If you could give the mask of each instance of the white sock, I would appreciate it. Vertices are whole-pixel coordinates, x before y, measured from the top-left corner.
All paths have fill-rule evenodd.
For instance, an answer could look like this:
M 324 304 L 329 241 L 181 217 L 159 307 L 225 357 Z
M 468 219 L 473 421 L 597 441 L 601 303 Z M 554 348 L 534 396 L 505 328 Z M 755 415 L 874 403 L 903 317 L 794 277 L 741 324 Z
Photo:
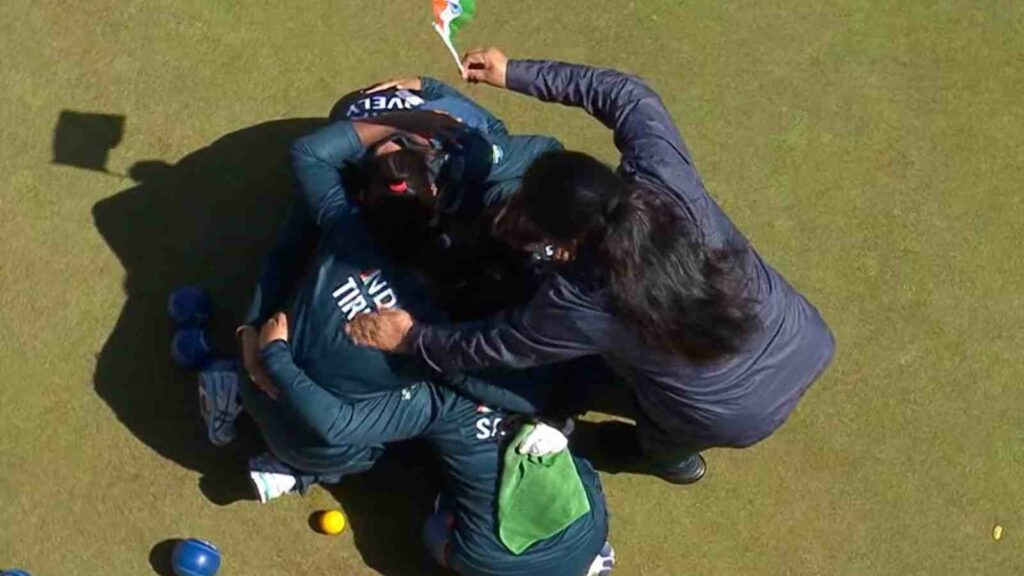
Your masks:
M 271 500 L 292 491 L 297 486 L 297 480 L 294 475 L 260 471 L 250 471 L 250 476 L 259 496 L 261 503 L 266 504 Z

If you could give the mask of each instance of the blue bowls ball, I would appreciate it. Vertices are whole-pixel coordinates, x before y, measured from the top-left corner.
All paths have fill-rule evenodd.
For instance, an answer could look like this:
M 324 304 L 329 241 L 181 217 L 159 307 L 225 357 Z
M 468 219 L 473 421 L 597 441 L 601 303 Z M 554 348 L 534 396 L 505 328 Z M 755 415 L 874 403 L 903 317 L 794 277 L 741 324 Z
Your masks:
M 172 556 L 172 568 L 177 576 L 214 576 L 219 570 L 221 563 L 221 553 L 212 543 L 197 539 L 188 539 L 180 542 L 175 546 Z
M 171 356 L 178 365 L 188 369 L 197 369 L 210 357 L 211 351 L 205 330 L 201 328 L 183 328 L 176 332 L 171 343 Z
M 32 576 L 29 572 L 19 569 L 10 569 L 0 572 L 0 576 Z
M 186 286 L 173 291 L 168 299 L 167 308 L 169 316 L 178 327 L 198 327 L 203 325 L 210 317 L 212 313 L 212 302 L 208 294 L 200 288 L 195 286 Z

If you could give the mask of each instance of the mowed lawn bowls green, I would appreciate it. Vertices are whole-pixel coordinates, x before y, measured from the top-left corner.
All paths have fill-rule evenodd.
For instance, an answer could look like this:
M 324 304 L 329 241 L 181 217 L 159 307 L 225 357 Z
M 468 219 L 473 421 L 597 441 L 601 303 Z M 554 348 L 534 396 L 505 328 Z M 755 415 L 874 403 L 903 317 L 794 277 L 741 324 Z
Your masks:
M 673 112 L 708 188 L 769 261 L 817 305 L 837 336 L 838 356 L 781 431 L 753 449 L 709 451 L 707 478 L 685 489 L 627 473 L 603 473 L 619 575 L 1024 574 L 1024 372 L 1021 163 L 1024 156 L 1023 4 L 1010 2 L 744 2 L 479 0 L 475 20 L 456 39 L 461 49 L 495 44 L 513 57 L 563 59 L 624 69 L 646 78 Z M 368 3 L 310 0 L 305 2 L 8 0 L 0 4 L 0 509 L 0 568 L 17 566 L 33 574 L 167 574 L 174 542 L 193 537 L 217 543 L 224 575 L 435 575 L 418 533 L 435 495 L 423 479 L 431 468 L 412 445 L 365 477 L 262 505 L 235 497 L 246 489 L 245 447 L 213 449 L 197 417 L 194 376 L 175 365 L 167 351 L 175 328 L 166 315 L 167 297 L 177 286 L 200 285 L 212 296 L 211 344 L 219 355 L 231 351 L 233 325 L 245 309 L 260 259 L 292 193 L 285 157 L 289 141 L 319 126 L 337 97 L 386 78 L 425 74 L 458 84 L 457 68 L 432 29 L 428 0 Z M 476 85 L 464 89 L 520 133 L 550 133 L 567 145 L 616 161 L 610 133 L 583 113 Z M 308 525 L 314 510 L 341 508 L 350 524 L 338 538 L 321 538 Z

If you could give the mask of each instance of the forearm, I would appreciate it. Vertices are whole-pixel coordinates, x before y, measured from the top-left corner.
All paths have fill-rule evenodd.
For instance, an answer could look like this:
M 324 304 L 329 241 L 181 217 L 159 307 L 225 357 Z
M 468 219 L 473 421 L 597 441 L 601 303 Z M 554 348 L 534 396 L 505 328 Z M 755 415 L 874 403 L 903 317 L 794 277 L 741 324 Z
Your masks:
M 586 335 L 576 330 L 569 319 L 555 315 L 539 320 L 528 307 L 509 310 L 484 321 L 438 325 L 415 324 L 408 335 L 411 351 L 435 369 L 444 372 L 471 370 L 495 367 L 524 368 L 556 362 L 595 353 L 594 345 Z
M 622 154 L 620 170 L 628 178 L 641 178 L 660 184 L 697 212 L 706 196 L 692 163 L 692 158 L 671 116 L 656 93 L 638 78 L 611 70 L 553 62 L 529 61 L 513 61 L 507 65 L 507 86 L 511 89 L 545 100 L 583 108 L 613 131 L 615 145 Z
M 450 371 L 473 370 L 502 366 L 515 368 L 539 365 L 545 361 L 544 357 L 535 353 L 535 349 L 519 333 L 505 322 L 498 321 L 493 325 L 482 325 L 475 323 L 436 325 L 416 324 L 409 336 L 413 353 L 421 358 L 437 371 Z
M 582 108 L 613 130 L 622 124 L 625 118 L 636 104 L 645 99 L 658 97 L 641 79 L 613 70 L 559 62 L 528 60 L 514 60 L 508 62 L 506 82 L 508 89 L 533 96 L 544 101 Z
M 351 406 L 335 397 L 317 384 L 296 366 L 287 343 L 280 339 L 266 346 L 261 352 L 262 363 L 267 373 L 280 393 L 278 400 L 283 409 L 290 413 L 296 421 L 303 422 L 309 430 L 325 441 L 332 439 L 337 421 L 346 419 L 346 414 L 351 411 Z
M 352 124 L 354 129 L 364 150 L 374 146 L 384 140 L 396 134 L 400 131 L 392 126 L 376 124 L 367 122 L 356 121 Z
M 395 133 L 396 129 L 388 126 L 357 122 L 342 121 L 331 124 L 295 141 L 290 150 L 291 164 L 298 194 L 308 208 L 311 217 L 321 229 L 342 213 L 351 209 L 347 199 L 341 172 L 344 167 L 360 160 L 366 149 Z

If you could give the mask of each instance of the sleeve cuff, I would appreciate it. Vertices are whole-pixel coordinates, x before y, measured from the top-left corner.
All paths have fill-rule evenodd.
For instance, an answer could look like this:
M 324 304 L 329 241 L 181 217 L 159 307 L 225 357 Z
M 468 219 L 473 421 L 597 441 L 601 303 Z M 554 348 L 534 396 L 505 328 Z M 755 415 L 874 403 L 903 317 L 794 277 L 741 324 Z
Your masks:
M 427 93 L 428 92 L 435 92 L 439 89 L 440 81 L 432 77 L 426 76 L 420 76 L 421 92 Z
M 530 62 L 523 60 L 509 60 L 506 67 L 506 87 L 510 90 L 518 92 L 525 93 L 535 79 L 535 75 L 531 69 Z
M 290 373 L 297 370 L 289 348 L 287 342 L 279 339 L 272 342 L 263 348 L 260 353 L 263 366 L 272 380 L 276 383 L 282 380 L 288 380 Z
M 430 359 L 426 349 L 423 344 L 424 337 L 429 331 L 429 326 L 417 322 L 412 327 L 406 337 L 407 347 L 406 352 L 418 357 L 428 365 L 432 370 L 443 373 L 443 369 Z

